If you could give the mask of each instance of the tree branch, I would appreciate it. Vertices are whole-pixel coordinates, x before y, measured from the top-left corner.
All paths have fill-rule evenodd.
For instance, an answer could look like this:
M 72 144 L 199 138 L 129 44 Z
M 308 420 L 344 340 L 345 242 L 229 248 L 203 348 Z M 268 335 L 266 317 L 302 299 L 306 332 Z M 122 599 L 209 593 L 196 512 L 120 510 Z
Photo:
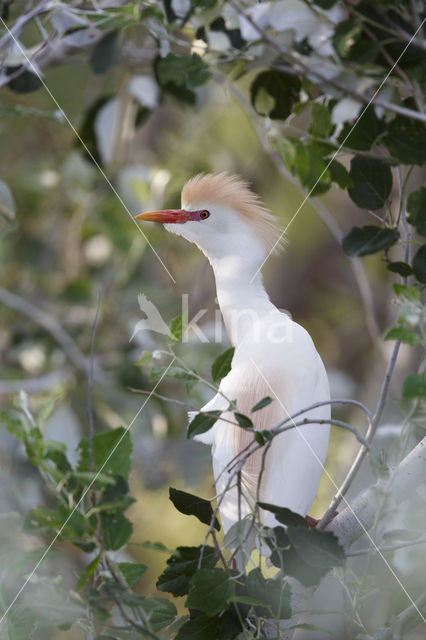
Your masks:
M 387 480 L 380 480 L 357 497 L 351 505 L 347 504 L 346 508 L 335 517 L 326 528 L 337 536 L 344 547 L 349 548 L 373 523 L 380 500 L 387 485 Z M 392 499 L 398 504 L 410 497 L 419 485 L 425 484 L 426 472 L 426 436 L 402 461 L 393 473 L 392 486 Z
M 313 76 L 326 85 L 332 86 L 343 94 L 351 97 L 361 104 L 372 104 L 398 114 L 426 123 L 426 114 L 392 103 L 387 102 L 377 98 L 378 89 L 373 93 L 373 97 L 359 93 L 347 86 L 343 85 L 335 79 L 327 77 L 319 70 L 305 63 L 300 56 L 294 54 L 268 34 L 266 30 L 259 26 L 248 13 L 243 11 L 239 4 L 233 0 L 229 0 L 229 4 L 234 8 L 236 12 L 240 15 L 254 27 L 263 41 L 267 43 L 282 55 L 286 60 L 297 68 L 301 69 L 304 74 L 308 76 Z M 397 64 L 409 45 L 408 43 L 396 62 Z M 409 37 L 411 42 L 416 34 Z
M 0 395 L 19 393 L 22 390 L 29 394 L 47 391 L 58 385 L 68 382 L 72 377 L 71 372 L 64 370 L 51 372 L 42 376 L 27 379 L 7 380 L 0 381 Z
M 32 321 L 40 326 L 51 335 L 54 340 L 60 345 L 64 352 L 75 367 L 86 375 L 88 374 L 90 364 L 88 359 L 84 356 L 75 342 L 55 318 L 32 303 L 0 286 L 0 302 L 9 308 L 19 312 L 27 317 Z M 96 379 L 102 382 L 106 382 L 106 374 L 96 365 L 94 374 Z
M 317 525 L 319 529 L 323 529 L 330 522 L 334 515 L 338 506 L 355 478 L 363 461 L 368 449 L 363 445 L 360 449 L 346 477 L 323 517 Z M 397 358 L 401 342 L 396 340 L 386 372 L 379 398 L 375 414 L 369 426 L 366 436 L 366 442 L 370 445 L 374 437 L 382 415 L 386 400 L 390 382 Z

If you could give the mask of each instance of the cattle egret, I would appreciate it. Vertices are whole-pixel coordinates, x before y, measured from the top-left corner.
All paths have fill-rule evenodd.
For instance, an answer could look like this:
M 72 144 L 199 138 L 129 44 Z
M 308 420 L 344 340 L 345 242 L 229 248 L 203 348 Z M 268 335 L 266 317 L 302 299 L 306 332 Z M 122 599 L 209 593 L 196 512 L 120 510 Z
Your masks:
M 229 479 L 225 468 L 254 438 L 253 432 L 236 426 L 233 412 L 227 412 L 230 400 L 236 400 L 238 411 L 252 419 L 255 429 L 271 428 L 292 415 L 318 402 L 329 400 L 329 385 L 324 365 L 307 331 L 272 304 L 263 286 L 260 268 L 267 254 L 278 242 L 280 233 L 271 214 L 241 178 L 224 173 L 196 175 L 183 186 L 180 209 L 148 212 L 137 215 L 138 219 L 163 223 L 166 229 L 196 244 L 207 257 L 214 271 L 218 301 L 230 341 L 235 348 L 231 370 L 221 381 L 218 394 L 203 407 L 201 411 L 222 410 L 221 417 L 210 430 L 195 438 L 212 447 L 213 467 L 222 523 L 225 533 L 238 520 L 252 512 L 256 495 L 264 502 L 284 507 L 305 516 L 310 508 L 317 491 L 328 446 L 330 409 L 328 404 L 300 415 L 298 421 L 313 418 L 322 423 L 308 424 L 287 431 L 275 437 L 263 461 L 261 448 L 248 459 L 242 468 L 240 496 L 235 483 L 225 492 Z M 261 520 L 265 526 L 276 526 L 277 521 L 271 512 L 260 510 Z M 262 409 L 252 412 L 253 406 L 268 395 L 274 400 Z

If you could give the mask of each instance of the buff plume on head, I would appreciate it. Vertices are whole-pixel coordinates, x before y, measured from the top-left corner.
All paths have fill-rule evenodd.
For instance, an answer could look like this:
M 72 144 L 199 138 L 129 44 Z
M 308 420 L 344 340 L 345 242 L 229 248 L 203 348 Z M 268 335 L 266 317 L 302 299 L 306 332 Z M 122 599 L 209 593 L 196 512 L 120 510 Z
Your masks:
M 259 196 L 252 191 L 248 183 L 239 176 L 223 172 L 212 174 L 199 174 L 186 181 L 181 194 L 182 208 L 187 209 L 194 209 L 207 202 L 212 204 L 225 205 L 243 216 L 249 223 L 256 235 L 261 238 L 268 250 L 280 248 L 282 234 L 276 223 L 276 219 L 264 205 Z

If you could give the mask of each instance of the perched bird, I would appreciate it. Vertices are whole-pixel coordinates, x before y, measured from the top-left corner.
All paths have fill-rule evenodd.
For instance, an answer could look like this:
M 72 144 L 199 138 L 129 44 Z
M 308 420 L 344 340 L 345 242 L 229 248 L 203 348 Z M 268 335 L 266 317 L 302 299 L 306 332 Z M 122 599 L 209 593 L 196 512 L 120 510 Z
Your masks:
M 277 243 L 280 233 L 271 214 L 241 178 L 224 173 L 196 175 L 184 185 L 181 196 L 181 209 L 156 211 L 139 214 L 137 219 L 163 223 L 166 229 L 196 244 L 207 257 L 214 271 L 218 301 L 229 338 L 235 349 L 230 372 L 221 381 L 218 393 L 200 411 L 220 410 L 224 412 L 211 429 L 195 438 L 212 447 L 213 467 L 222 523 L 225 532 L 238 520 L 252 511 L 257 495 L 261 501 L 284 507 L 305 516 L 310 508 L 317 491 L 328 446 L 329 425 L 316 423 L 299 426 L 276 436 L 263 461 L 261 448 L 248 458 L 242 469 L 240 496 L 234 481 L 229 488 L 229 475 L 224 468 L 254 440 L 253 432 L 236 426 L 233 412 L 227 412 L 230 400 L 235 400 L 239 412 L 250 417 L 256 430 L 270 428 L 315 403 L 329 400 L 329 384 L 324 366 L 308 332 L 272 304 L 263 286 L 260 268 L 267 254 Z M 330 417 L 330 407 L 326 404 L 297 417 L 293 422 L 312 418 L 327 422 Z M 261 510 L 261 522 L 268 527 L 277 523 L 272 512 Z M 259 411 L 251 412 L 256 403 L 269 396 L 273 401 Z

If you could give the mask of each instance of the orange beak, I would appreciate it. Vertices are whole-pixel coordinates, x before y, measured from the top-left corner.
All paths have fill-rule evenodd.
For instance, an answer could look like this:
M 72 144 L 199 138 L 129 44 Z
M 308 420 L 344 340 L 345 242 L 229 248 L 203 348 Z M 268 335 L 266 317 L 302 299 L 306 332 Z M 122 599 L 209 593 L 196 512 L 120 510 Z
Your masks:
M 172 209 L 166 210 L 152 211 L 138 214 L 134 217 L 140 220 L 157 222 L 162 223 L 176 223 L 180 224 L 184 223 L 193 219 L 193 212 L 187 211 L 183 209 Z

